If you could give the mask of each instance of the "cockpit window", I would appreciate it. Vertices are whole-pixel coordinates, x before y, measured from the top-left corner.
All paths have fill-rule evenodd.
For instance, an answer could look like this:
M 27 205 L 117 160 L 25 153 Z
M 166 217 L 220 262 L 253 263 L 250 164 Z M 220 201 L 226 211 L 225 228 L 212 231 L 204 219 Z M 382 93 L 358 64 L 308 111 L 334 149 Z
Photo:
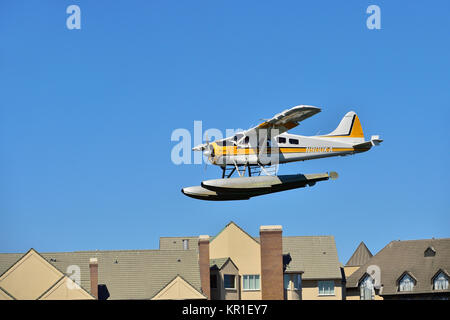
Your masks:
M 239 140 L 244 136 L 242 133 L 240 133 L 236 134 L 233 138 L 233 141 L 237 142 Z
M 278 143 L 282 143 L 282 144 L 286 143 L 286 138 L 284 137 L 278 137 L 277 139 Z
M 219 146 L 233 146 L 235 145 L 232 140 L 228 139 L 226 140 L 215 141 L 215 143 Z

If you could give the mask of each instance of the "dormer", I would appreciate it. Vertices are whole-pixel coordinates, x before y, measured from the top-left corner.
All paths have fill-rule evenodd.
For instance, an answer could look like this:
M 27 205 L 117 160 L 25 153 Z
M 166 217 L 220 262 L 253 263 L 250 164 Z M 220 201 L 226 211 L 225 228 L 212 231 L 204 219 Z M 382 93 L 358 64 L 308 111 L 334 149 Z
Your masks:
M 445 270 L 441 269 L 439 269 L 437 273 L 433 276 L 432 280 L 433 290 L 447 290 L 449 287 L 449 275 Z
M 412 292 L 417 282 L 416 278 L 410 273 L 410 272 L 406 271 L 398 278 L 397 283 L 399 293 L 400 292 Z

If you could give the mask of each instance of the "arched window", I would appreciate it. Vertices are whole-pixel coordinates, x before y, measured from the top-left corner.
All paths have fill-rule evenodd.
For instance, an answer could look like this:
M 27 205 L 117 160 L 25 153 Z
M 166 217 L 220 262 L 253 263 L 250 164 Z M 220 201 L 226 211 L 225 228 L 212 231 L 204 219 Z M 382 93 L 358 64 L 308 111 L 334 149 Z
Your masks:
M 399 291 L 402 292 L 412 291 L 414 287 L 414 281 L 412 277 L 410 275 L 406 274 L 400 279 L 399 284 Z
M 449 288 L 448 283 L 449 283 L 448 278 L 443 272 L 441 272 L 434 278 L 433 285 L 433 289 L 436 290 L 446 290 Z
M 366 275 L 360 284 L 360 299 L 363 300 L 373 300 L 374 298 L 374 288 L 373 279 L 371 276 L 367 275 Z

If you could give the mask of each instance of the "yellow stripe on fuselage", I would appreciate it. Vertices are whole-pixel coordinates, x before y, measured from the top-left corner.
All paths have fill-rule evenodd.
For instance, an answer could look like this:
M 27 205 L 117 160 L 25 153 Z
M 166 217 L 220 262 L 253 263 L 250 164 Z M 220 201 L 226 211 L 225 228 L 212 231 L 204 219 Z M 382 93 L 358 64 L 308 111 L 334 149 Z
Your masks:
M 329 151 L 307 151 L 307 149 L 317 149 L 321 147 L 282 147 L 280 148 L 273 148 L 275 152 L 273 153 L 278 153 L 282 154 L 287 153 L 322 153 L 341 152 L 345 152 L 354 151 L 354 148 L 340 147 L 322 147 L 324 149 L 331 150 Z M 223 155 L 238 155 L 259 154 L 259 148 L 238 148 L 235 146 L 215 146 L 215 150 L 216 156 Z M 269 154 L 272 152 L 272 148 L 267 148 L 265 152 Z

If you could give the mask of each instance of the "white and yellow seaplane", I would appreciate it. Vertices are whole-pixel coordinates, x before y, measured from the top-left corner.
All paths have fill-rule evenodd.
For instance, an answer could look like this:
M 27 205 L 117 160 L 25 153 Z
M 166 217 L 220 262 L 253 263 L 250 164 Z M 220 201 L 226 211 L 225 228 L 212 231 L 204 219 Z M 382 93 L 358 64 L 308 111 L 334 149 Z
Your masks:
M 272 175 L 267 168 L 285 163 L 337 156 L 344 156 L 369 151 L 372 146 L 380 144 L 383 140 L 377 135 L 372 136 L 369 141 L 365 141 L 361 123 L 355 112 L 351 111 L 345 115 L 335 130 L 326 135 L 306 136 L 288 134 L 287 131 L 295 127 L 302 121 L 320 112 L 321 108 L 305 105 L 299 105 L 282 112 L 254 127 L 227 138 L 206 143 L 196 146 L 192 150 L 202 152 L 211 164 L 219 166 L 222 170 L 222 178 L 204 181 L 198 186 L 183 188 L 182 193 L 193 198 L 205 200 L 242 200 L 265 194 L 309 186 L 313 186 L 316 182 L 330 179 L 336 179 L 338 175 L 334 172 L 315 174 Z M 235 173 L 239 176 L 234 178 L 230 177 Z

